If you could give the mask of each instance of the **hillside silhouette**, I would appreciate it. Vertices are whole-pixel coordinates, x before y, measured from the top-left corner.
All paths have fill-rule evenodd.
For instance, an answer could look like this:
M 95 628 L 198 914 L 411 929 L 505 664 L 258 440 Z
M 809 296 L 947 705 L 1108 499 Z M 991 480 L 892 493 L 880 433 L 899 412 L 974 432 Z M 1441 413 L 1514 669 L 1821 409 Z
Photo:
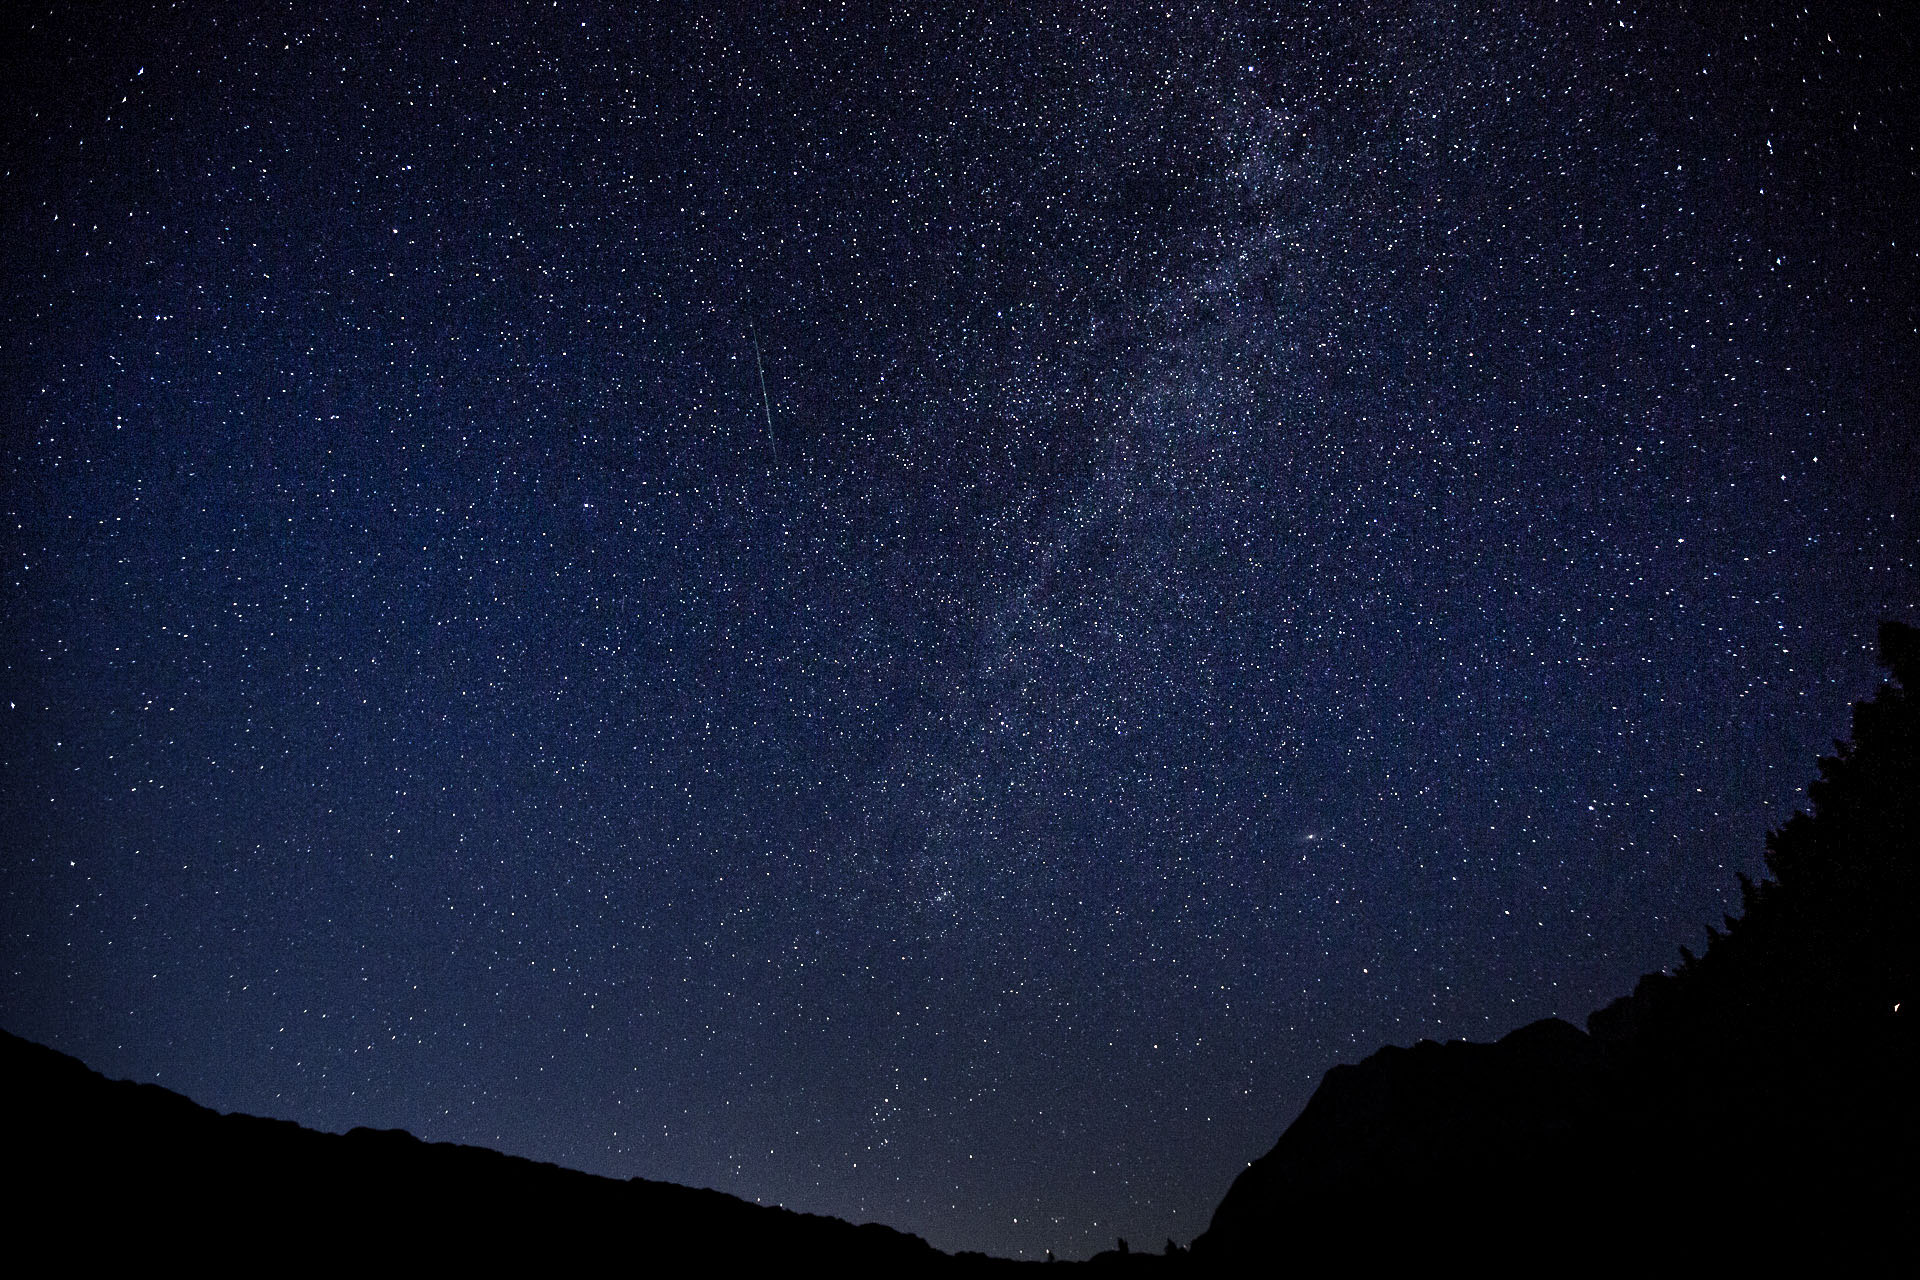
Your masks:
M 1249 1272 L 1455 1257 L 1486 1266 L 1550 1265 L 1556 1270 L 1773 1262 L 1802 1254 L 1831 1260 L 1909 1242 L 1915 1221 L 1920 1062 L 1912 1005 L 1920 964 L 1920 630 L 1886 623 L 1878 642 L 1893 681 L 1853 709 L 1852 739 L 1820 762 L 1809 805 L 1769 837 L 1764 881 L 1742 880 L 1743 910 L 1671 972 L 1650 975 L 1579 1029 L 1556 1018 L 1533 1023 L 1492 1044 L 1422 1042 L 1334 1068 L 1272 1150 L 1246 1167 L 1191 1250 L 1111 1251 L 1092 1259 L 1095 1269 Z M 66 1056 L 0 1032 L 16 1220 L 93 1262 L 183 1256 L 222 1266 L 389 1264 L 801 1269 L 880 1274 L 973 1274 L 1027 1264 L 936 1251 L 923 1240 L 876 1224 L 858 1226 L 665 1183 L 607 1179 L 478 1148 L 423 1142 L 401 1131 L 312 1132 L 288 1122 L 216 1113 L 155 1085 L 108 1081 Z
M 19 1235 L 58 1244 L 72 1263 L 188 1261 L 222 1270 L 241 1266 L 304 1270 L 345 1266 L 618 1267 L 624 1271 L 686 1273 L 815 1264 L 854 1274 L 978 1274 L 1023 1265 L 972 1254 L 948 1255 L 901 1231 L 752 1204 L 718 1192 L 641 1179 L 616 1181 L 471 1146 L 423 1142 L 404 1131 L 357 1128 L 343 1135 L 313 1131 L 289 1122 L 212 1111 L 157 1085 L 109 1081 L 68 1056 L 0 1031 L 0 1081 L 6 1101 L 6 1151 L 14 1188 L 8 1205 Z
M 1491 1045 L 1460 1042 L 1385 1049 L 1355 1066 L 1336 1066 L 1274 1148 L 1240 1174 L 1192 1251 L 1197 1261 L 1240 1268 L 1332 1258 L 1411 1256 L 1457 1245 L 1482 1261 L 1503 1252 L 1614 1261 L 1760 1259 L 1787 1251 L 1856 1252 L 1910 1239 L 1915 1217 L 1920 1065 L 1913 1012 L 1920 931 L 1920 631 L 1888 622 L 1879 633 L 1880 658 L 1894 679 L 1853 710 L 1852 739 L 1820 761 L 1810 805 L 1769 837 L 1763 883 L 1742 878 L 1743 910 L 1671 972 L 1645 976 L 1631 993 L 1590 1017 L 1588 1034 L 1558 1019 L 1534 1023 Z

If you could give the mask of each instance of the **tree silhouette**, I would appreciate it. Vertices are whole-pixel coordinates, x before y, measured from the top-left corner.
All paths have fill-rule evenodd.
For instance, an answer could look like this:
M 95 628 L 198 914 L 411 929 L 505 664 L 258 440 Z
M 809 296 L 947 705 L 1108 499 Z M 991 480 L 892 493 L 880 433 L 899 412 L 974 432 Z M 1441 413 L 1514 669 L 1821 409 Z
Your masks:
M 1727 1051 L 1752 1052 L 1762 1043 L 1839 1038 L 1838 1048 L 1878 1032 L 1893 1034 L 1910 1013 L 1920 968 L 1920 699 L 1920 630 L 1889 621 L 1878 632 L 1880 658 L 1894 679 L 1853 709 L 1852 739 L 1819 761 L 1819 777 L 1807 787 L 1811 812 L 1797 813 L 1768 837 L 1765 880 L 1741 876 L 1742 914 L 1726 918 L 1724 930 L 1711 929 L 1704 954 L 1682 948 L 1683 961 L 1674 975 L 1648 975 L 1632 996 L 1593 1016 L 1592 1030 L 1606 1038 L 1670 1047 L 1721 1044 Z
M 1920 1150 L 1920 1049 L 1913 1009 L 1920 963 L 1920 630 L 1889 622 L 1879 632 L 1880 657 L 1893 679 L 1853 710 L 1851 740 L 1820 761 L 1808 805 L 1768 837 L 1764 880 L 1741 880 L 1742 908 L 1671 973 L 1654 974 L 1589 1020 L 1592 1036 L 1553 1019 L 1529 1025 L 1490 1045 L 1459 1042 L 1384 1049 L 1355 1065 L 1335 1067 L 1273 1149 L 1241 1173 L 1192 1251 L 1200 1262 L 1250 1269 L 1280 1259 L 1333 1266 L 1351 1263 L 1354 1242 L 1431 1257 L 1436 1246 L 1470 1250 L 1488 1243 L 1551 1251 L 1576 1238 L 1594 1262 L 1639 1268 L 1650 1258 L 1724 1268 L 1730 1259 L 1777 1269 L 1783 1257 L 1832 1257 L 1902 1236 L 1920 1203 L 1914 1151 Z M 1394 1223 L 1404 1246 L 1380 1236 L 1378 1224 Z

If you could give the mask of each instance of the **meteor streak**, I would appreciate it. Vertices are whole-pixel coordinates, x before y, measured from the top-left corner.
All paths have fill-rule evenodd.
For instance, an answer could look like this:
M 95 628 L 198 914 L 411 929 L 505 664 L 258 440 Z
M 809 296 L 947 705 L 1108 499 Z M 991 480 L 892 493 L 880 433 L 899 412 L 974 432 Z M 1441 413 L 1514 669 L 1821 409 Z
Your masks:
M 763 398 L 763 406 L 771 455 L 774 468 L 778 468 L 778 454 L 771 416 L 770 401 L 767 390 L 760 350 L 754 328 L 750 321 L 749 326 L 750 339 L 755 353 L 756 369 Z

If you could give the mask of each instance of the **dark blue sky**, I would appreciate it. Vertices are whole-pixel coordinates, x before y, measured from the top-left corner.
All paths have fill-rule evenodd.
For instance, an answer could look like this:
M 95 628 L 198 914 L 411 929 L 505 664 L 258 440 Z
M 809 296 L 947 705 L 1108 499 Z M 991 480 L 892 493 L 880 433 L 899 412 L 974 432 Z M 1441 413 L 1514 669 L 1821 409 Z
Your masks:
M 1629 5 L 985 7 L 253 5 L 15 6 L 6 17 L 0 800 L 0 1015 L 9 1029 L 221 1108 L 484 1144 L 605 1173 L 676 1180 L 918 1232 L 940 1246 L 1032 1255 L 1196 1235 L 1235 1172 L 1272 1143 L 1331 1063 L 1423 1037 L 1489 1037 L 1553 1012 L 1577 1019 L 1704 935 L 1873 680 L 1876 622 L 1916 616 L 1917 121 L 1913 14 L 1715 7 L 1703 19 Z

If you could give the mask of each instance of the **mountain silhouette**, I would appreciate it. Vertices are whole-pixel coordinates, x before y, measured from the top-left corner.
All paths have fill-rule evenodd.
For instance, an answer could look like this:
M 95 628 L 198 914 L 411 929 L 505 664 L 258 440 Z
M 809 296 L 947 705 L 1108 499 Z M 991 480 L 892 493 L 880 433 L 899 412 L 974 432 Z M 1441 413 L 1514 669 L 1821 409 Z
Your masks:
M 1383 1049 L 1356 1066 L 1335 1066 L 1275 1147 L 1237 1177 L 1191 1254 L 1198 1262 L 1239 1270 L 1335 1259 L 1513 1255 L 1593 1262 L 1772 1261 L 1789 1254 L 1851 1255 L 1904 1239 L 1909 1253 L 1917 1203 L 1920 1063 L 1913 1010 L 1920 955 L 1920 631 L 1889 622 L 1879 632 L 1880 656 L 1894 680 L 1853 710 L 1853 739 L 1820 761 L 1810 805 L 1768 838 L 1767 881 L 1742 880 L 1743 912 L 1670 973 L 1655 974 L 1589 1020 L 1590 1035 L 1559 1019 L 1533 1023 L 1490 1045 L 1461 1042 Z
M 424 1142 L 403 1131 L 357 1128 L 343 1135 L 313 1131 L 289 1122 L 214 1112 L 157 1085 L 109 1081 L 71 1057 L 0 1031 L 0 1082 L 6 1102 L 6 1151 L 14 1187 L 8 1203 L 16 1241 L 34 1238 L 55 1246 L 72 1263 L 146 1262 L 167 1258 L 215 1267 L 460 1266 L 666 1268 L 673 1272 L 810 1266 L 855 1274 L 978 1274 L 1023 1265 L 976 1254 L 944 1255 L 919 1238 L 876 1224 L 861 1225 L 749 1203 L 721 1193 L 637 1178 L 622 1182 L 471 1146 Z

